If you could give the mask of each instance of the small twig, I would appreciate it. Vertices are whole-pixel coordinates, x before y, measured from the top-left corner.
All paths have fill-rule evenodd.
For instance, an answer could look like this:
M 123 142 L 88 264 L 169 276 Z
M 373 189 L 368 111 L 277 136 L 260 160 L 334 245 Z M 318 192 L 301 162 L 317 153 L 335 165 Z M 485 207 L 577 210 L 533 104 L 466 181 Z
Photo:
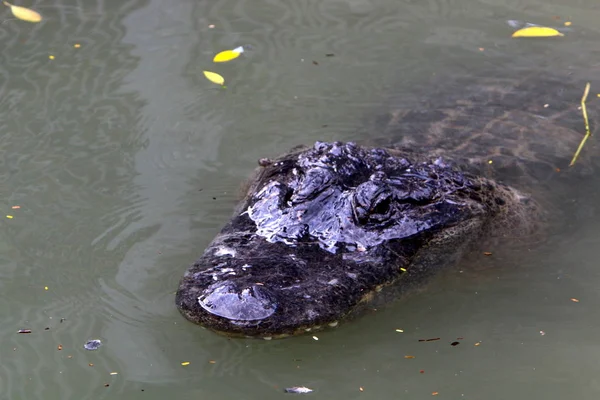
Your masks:
M 579 154 L 587 140 L 591 135 L 587 113 L 585 102 L 589 93 L 590 87 L 590 83 L 588 82 L 585 87 L 584 94 L 582 98 L 581 103 L 582 112 L 585 124 L 586 133 L 579 145 L 579 146 L 573 157 L 569 165 L 570 167 L 573 166 L 577 159 Z

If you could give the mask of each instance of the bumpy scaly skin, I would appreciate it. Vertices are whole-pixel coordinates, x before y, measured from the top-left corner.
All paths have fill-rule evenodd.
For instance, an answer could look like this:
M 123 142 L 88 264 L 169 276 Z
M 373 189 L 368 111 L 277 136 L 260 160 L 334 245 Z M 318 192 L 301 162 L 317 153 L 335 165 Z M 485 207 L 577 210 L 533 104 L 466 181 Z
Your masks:
M 263 161 L 235 215 L 208 247 L 201 258 L 184 273 L 175 301 L 183 315 L 190 320 L 216 331 L 237 336 L 281 337 L 336 324 L 340 320 L 356 313 L 382 288 L 392 286 L 403 292 L 438 270 L 456 262 L 466 248 L 476 239 L 493 228 L 495 232 L 501 232 L 504 225 L 523 232 L 531 231 L 538 219 L 536 203 L 513 188 L 460 171 L 443 159 L 435 156 L 409 154 L 401 150 L 360 147 L 352 143 L 318 143 L 311 148 L 299 149 L 271 162 Z

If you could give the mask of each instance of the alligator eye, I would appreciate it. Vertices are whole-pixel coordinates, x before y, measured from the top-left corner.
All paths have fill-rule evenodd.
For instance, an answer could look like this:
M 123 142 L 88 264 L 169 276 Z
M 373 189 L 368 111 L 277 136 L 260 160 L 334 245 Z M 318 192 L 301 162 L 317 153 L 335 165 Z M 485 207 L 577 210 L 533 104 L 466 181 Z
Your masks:
M 364 224 L 370 222 L 379 223 L 388 219 L 392 208 L 392 196 L 387 187 L 378 182 L 368 181 L 357 187 L 353 200 L 353 208 L 357 222 Z
M 391 198 L 392 197 L 388 196 L 386 198 L 380 199 L 370 211 L 373 214 L 385 215 L 389 213 L 391 204 Z

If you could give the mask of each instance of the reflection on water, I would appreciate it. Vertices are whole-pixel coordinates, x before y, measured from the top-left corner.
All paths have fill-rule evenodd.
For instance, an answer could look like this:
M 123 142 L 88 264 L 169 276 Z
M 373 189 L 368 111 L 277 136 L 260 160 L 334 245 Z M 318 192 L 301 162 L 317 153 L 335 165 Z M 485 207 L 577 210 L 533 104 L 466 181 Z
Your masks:
M 553 234 L 540 250 L 498 257 L 479 273 L 452 271 L 419 294 L 314 339 L 310 336 L 275 342 L 228 340 L 185 322 L 174 307 L 173 297 L 180 275 L 226 221 L 238 197 L 238 187 L 260 157 L 276 155 L 297 144 L 323 140 L 352 140 L 376 138 L 374 119 L 394 98 L 411 99 L 426 91 L 432 76 L 475 75 L 483 70 L 561 72 L 588 77 L 597 70 L 599 9 L 591 0 L 583 1 L 334 0 L 328 1 L 66 0 L 27 3 L 45 16 L 41 24 L 13 20 L 6 8 L 0 28 L 0 100 L 2 211 L 15 217 L 1 221 L 0 252 L 4 346 L 0 347 L 2 398 L 163 398 L 167 395 L 188 398 L 276 398 L 286 386 L 309 386 L 321 397 L 429 398 L 434 391 L 445 397 L 486 398 L 591 398 L 600 392 L 597 362 L 597 272 L 595 257 L 598 188 L 589 177 L 573 183 L 570 234 Z M 509 18 L 559 26 L 569 19 L 574 31 L 559 40 L 518 41 L 510 39 Z M 215 52 L 248 44 L 251 49 L 233 63 L 212 64 Z M 203 69 L 223 74 L 228 89 L 217 87 L 204 79 Z M 82 344 L 97 337 L 105 344 L 95 352 L 85 351 Z M 419 343 L 418 338 L 443 337 L 439 342 Z M 16 334 L 22 328 L 32 329 L 32 334 Z M 456 348 L 448 343 L 464 336 Z

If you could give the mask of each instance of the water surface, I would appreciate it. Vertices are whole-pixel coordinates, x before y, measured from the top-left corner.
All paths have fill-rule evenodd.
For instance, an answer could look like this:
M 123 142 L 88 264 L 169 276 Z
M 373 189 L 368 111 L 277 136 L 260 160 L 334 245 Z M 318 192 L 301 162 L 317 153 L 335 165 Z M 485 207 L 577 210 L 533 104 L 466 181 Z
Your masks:
M 410 98 L 436 75 L 474 74 L 486 70 L 584 73 L 598 68 L 600 7 L 592 0 L 479 0 L 296 0 L 210 1 L 188 0 L 59 0 L 24 4 L 41 12 L 45 21 L 35 25 L 12 19 L 8 9 L 2 10 L 0 66 L 1 204 L 4 215 L 0 231 L 0 306 L 3 313 L 0 377 L 1 399 L 163 399 L 167 395 L 183 399 L 272 399 L 284 397 L 284 386 L 306 386 L 315 390 L 311 397 L 334 399 L 430 398 L 435 391 L 440 398 L 531 399 L 597 398 L 600 393 L 598 286 L 600 279 L 595 248 L 600 245 L 596 207 L 600 187 L 594 179 L 574 183 L 571 200 L 579 205 L 569 218 L 569 235 L 557 231 L 537 249 L 484 261 L 479 270 L 457 268 L 414 296 L 334 330 L 284 341 L 228 340 L 186 322 L 174 307 L 174 293 L 181 275 L 230 216 L 241 183 L 261 157 L 278 155 L 294 145 L 322 140 L 364 140 L 378 135 L 368 128 L 392 96 Z M 564 38 L 532 41 L 510 39 L 509 19 L 559 26 L 570 20 L 572 30 Z M 240 59 L 219 66 L 211 62 L 214 53 L 241 45 L 248 49 Z M 203 69 L 223 74 L 228 89 L 220 88 L 204 79 Z M 94 337 L 104 341 L 96 352 L 85 351 L 83 344 Z M 32 334 L 16 334 L 26 327 Z M 439 337 L 434 343 L 417 341 Z

